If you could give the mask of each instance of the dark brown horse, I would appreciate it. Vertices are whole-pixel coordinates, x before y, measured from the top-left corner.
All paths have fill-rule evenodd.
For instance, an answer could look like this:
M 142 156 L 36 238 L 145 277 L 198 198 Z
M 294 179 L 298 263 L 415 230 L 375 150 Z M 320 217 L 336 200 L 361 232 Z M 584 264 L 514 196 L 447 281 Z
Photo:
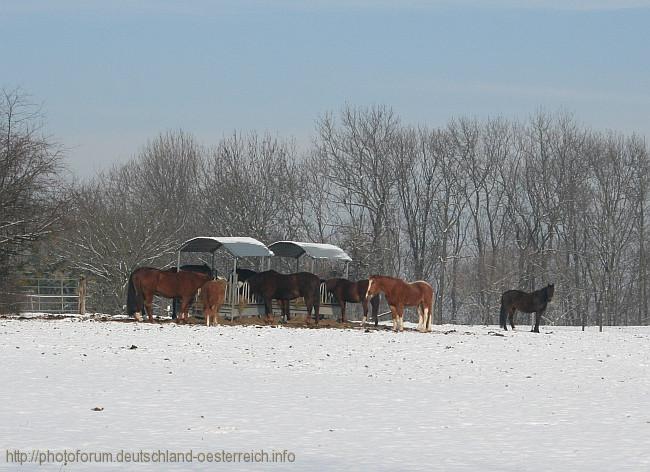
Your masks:
M 152 303 L 154 295 L 170 298 L 181 298 L 180 320 L 185 320 L 188 316 L 189 306 L 199 288 L 210 279 L 210 275 L 189 271 L 172 271 L 146 267 L 135 269 L 130 275 L 127 293 L 127 312 L 129 316 L 134 315 L 137 320 L 141 319 L 143 304 L 151 323 L 153 319 Z
M 334 295 L 341 308 L 341 323 L 346 322 L 346 302 L 358 303 L 362 303 L 363 311 L 363 320 L 362 324 L 365 325 L 368 313 L 368 303 L 372 304 L 372 314 L 376 327 L 378 323 L 379 296 L 375 296 L 368 300 L 366 296 L 369 281 L 365 279 L 355 282 L 342 278 L 331 278 L 326 281 L 326 287 L 328 291 Z
M 226 297 L 227 283 L 226 279 L 222 278 L 218 278 L 215 280 L 208 280 L 200 289 L 200 293 L 199 297 L 203 305 L 203 312 L 206 322 L 206 326 L 210 326 L 210 322 L 212 318 L 213 324 L 218 324 L 219 320 L 219 311 L 224 302 Z
M 513 330 L 515 329 L 514 320 L 514 315 L 517 310 L 526 313 L 535 313 L 535 325 L 531 332 L 539 333 L 539 326 L 542 315 L 546 309 L 548 303 L 552 300 L 554 293 L 554 283 L 531 293 L 524 292 L 519 290 L 510 290 L 503 293 L 501 297 L 500 322 L 500 326 L 507 331 L 506 320 L 506 316 Z
M 236 270 L 238 281 L 239 282 L 244 282 L 254 275 L 258 273 L 257 272 L 253 270 L 244 268 L 237 268 Z
M 289 301 L 300 297 L 304 298 L 307 310 L 306 323 L 310 322 L 313 309 L 316 317 L 316 324 L 318 324 L 319 318 L 320 296 L 320 278 L 312 273 L 304 272 L 289 274 L 281 274 L 273 270 L 269 270 L 252 275 L 247 281 L 250 287 L 251 292 L 259 296 L 264 300 L 266 317 L 267 321 L 271 321 L 273 316 L 272 309 L 272 299 L 278 299 L 282 307 L 282 311 L 287 320 L 289 319 Z
M 408 283 L 401 279 L 387 276 L 374 275 L 369 278 L 368 288 L 366 294 L 366 298 L 372 297 L 380 292 L 384 293 L 387 302 L 391 310 L 394 331 L 403 331 L 403 311 L 405 306 L 412 306 L 416 307 L 419 316 L 418 331 L 423 332 L 431 331 L 432 314 L 433 306 L 433 289 L 431 285 L 424 281 L 419 281 Z

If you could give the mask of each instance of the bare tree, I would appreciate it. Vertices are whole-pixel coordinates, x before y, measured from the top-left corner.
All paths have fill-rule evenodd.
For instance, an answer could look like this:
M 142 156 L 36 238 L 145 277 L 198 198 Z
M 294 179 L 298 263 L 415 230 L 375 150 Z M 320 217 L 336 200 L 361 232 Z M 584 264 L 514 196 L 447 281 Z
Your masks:
M 410 278 L 418 280 L 429 280 L 433 273 L 434 266 L 437 262 L 439 237 L 435 220 L 437 211 L 436 198 L 444 182 L 438 170 L 439 162 L 436 155 L 435 142 L 431 141 L 430 133 L 423 129 L 404 128 L 399 134 L 396 143 L 395 169 L 397 178 L 396 187 L 402 211 L 409 258 L 409 270 L 407 274 Z
M 41 121 L 43 117 L 39 108 L 29 102 L 29 98 L 18 90 L 11 91 L 2 90 L 0 97 L 0 257 L 5 258 L 20 254 L 30 248 L 30 244 L 51 234 L 60 220 L 63 203 L 60 192 L 63 170 L 61 148 L 44 135 Z
M 33 110 L 16 96 L 6 93 L 0 136 L 2 140 L 1 237 L 0 255 L 19 254 L 34 240 L 43 240 L 71 269 L 93 275 L 106 309 L 122 305 L 125 280 L 135 265 L 170 265 L 180 241 L 199 234 L 249 235 L 268 242 L 280 239 L 297 239 L 335 243 L 343 247 L 355 260 L 349 276 L 358 278 L 376 272 L 426 279 L 437 284 L 437 320 L 447 313 L 450 321 L 491 323 L 498 312 L 499 293 L 508 288 L 532 289 L 547 281 L 556 281 L 556 307 L 547 313 L 545 322 L 570 324 L 648 322 L 648 283 L 647 228 L 649 162 L 647 143 L 638 137 L 588 131 L 567 114 L 536 113 L 525 124 L 499 118 L 482 121 L 463 118 L 452 120 L 442 130 L 404 125 L 389 107 L 343 108 L 339 114 L 327 114 L 318 119 L 314 146 L 299 154 L 293 140 L 253 133 L 229 135 L 208 151 L 183 132 L 168 132 L 153 140 L 130 162 L 73 187 L 65 222 L 49 200 L 59 186 L 59 149 L 41 136 Z M 58 238 L 46 239 L 59 222 L 67 228 Z
M 648 200 L 650 196 L 650 158 L 645 140 L 638 136 L 634 135 L 629 138 L 627 145 L 633 167 L 634 179 L 632 188 L 636 190 L 633 194 L 636 204 L 637 211 L 636 220 L 636 236 L 638 243 L 638 283 L 639 305 L 636 321 L 638 325 L 647 324 L 649 303 L 648 296 L 648 259 L 646 243 L 647 233 L 646 226 L 647 222 L 646 213 L 648 209 Z
M 590 257 L 586 260 L 589 276 L 593 286 L 598 322 L 601 330 L 604 323 L 612 324 L 618 322 L 616 318 L 622 307 L 621 303 L 631 274 L 626 269 L 631 261 L 626 260 L 626 249 L 631 237 L 637 211 L 632 184 L 634 180 L 634 163 L 625 144 L 624 138 L 610 133 L 606 135 L 595 135 L 591 142 L 589 151 L 591 203 L 585 214 L 585 229 L 590 245 Z
M 15 281 L 16 272 L 27 269 L 28 256 L 35 251 L 35 244 L 44 240 L 60 229 L 65 206 L 63 172 L 62 149 L 43 132 L 43 116 L 39 107 L 31 103 L 28 96 L 19 90 L 0 90 L 0 265 L 10 270 L 2 270 L 0 276 L 0 291 L 3 295 L 3 303 L 8 301 L 7 295 Z
M 191 136 L 180 131 L 165 133 L 149 143 L 135 160 L 99 175 L 90 182 L 75 187 L 71 193 L 73 205 L 67 219 L 67 230 L 56 243 L 57 254 L 74 271 L 90 275 L 96 283 L 94 297 L 105 308 L 119 310 L 123 303 L 126 284 L 130 273 L 136 267 L 146 265 L 164 266 L 174 262 L 176 250 L 181 242 L 195 231 L 190 227 L 196 204 L 196 173 L 201 157 L 200 149 Z
M 269 241 L 288 235 L 291 230 L 286 220 L 293 214 L 293 194 L 297 191 L 294 183 L 295 147 L 291 141 L 275 138 L 269 135 L 262 136 L 252 133 L 246 136 L 236 133 L 224 139 L 213 149 L 202 170 L 200 187 L 203 199 L 200 211 L 204 227 L 210 234 L 229 235 L 249 235 L 264 241 Z
M 473 294 L 482 322 L 489 323 L 492 317 L 491 299 L 497 296 L 493 293 L 492 281 L 494 277 L 493 264 L 488 263 L 488 248 L 495 255 L 499 242 L 499 234 L 496 229 L 500 205 L 499 203 L 503 196 L 503 187 L 498 180 L 498 163 L 505 157 L 501 154 L 507 149 L 507 133 L 507 129 L 499 125 L 483 129 L 478 121 L 474 120 L 461 119 L 450 122 L 448 130 L 455 148 L 459 172 L 463 173 L 465 182 L 461 187 L 465 195 L 466 209 L 469 213 L 473 230 L 476 261 L 476 275 L 474 279 L 477 289 Z M 496 141 L 499 147 L 494 146 Z
M 316 144 L 319 158 L 327 171 L 328 190 L 332 201 L 346 214 L 347 224 L 345 239 L 354 257 L 369 271 L 377 271 L 383 273 L 395 272 L 399 264 L 392 249 L 399 247 L 399 233 L 395 217 L 398 213 L 395 198 L 395 188 L 396 176 L 394 166 L 395 145 L 399 130 L 399 119 L 389 107 L 378 106 L 369 109 L 345 108 L 340 113 L 340 123 L 330 114 L 323 116 L 317 123 L 318 138 Z

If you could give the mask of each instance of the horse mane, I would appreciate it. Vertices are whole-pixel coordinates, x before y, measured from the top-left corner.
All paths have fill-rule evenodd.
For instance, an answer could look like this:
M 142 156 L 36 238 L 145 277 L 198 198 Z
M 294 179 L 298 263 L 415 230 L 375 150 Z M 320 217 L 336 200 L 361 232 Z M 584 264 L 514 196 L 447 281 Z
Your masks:
M 549 291 L 554 290 L 554 284 L 549 284 L 546 286 L 541 288 L 530 293 L 532 295 L 540 295 L 542 298 L 544 302 L 548 302 L 551 298 L 549 296 Z
M 381 278 L 393 280 L 403 280 L 396 277 L 385 275 L 374 274 L 369 277 L 369 279 L 372 278 Z
M 543 292 L 545 301 L 549 301 L 551 299 L 552 295 L 549 298 L 549 292 L 552 291 L 554 292 L 554 284 L 549 284 L 541 290 L 543 290 Z

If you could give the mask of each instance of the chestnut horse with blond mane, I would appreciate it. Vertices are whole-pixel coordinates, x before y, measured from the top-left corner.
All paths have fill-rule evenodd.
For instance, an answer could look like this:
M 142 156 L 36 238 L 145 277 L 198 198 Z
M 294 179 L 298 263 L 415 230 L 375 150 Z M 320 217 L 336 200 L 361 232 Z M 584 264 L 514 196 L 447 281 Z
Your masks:
M 403 313 L 404 307 L 412 306 L 416 307 L 419 316 L 418 331 L 423 332 L 431 331 L 432 314 L 433 306 L 433 289 L 431 285 L 424 281 L 418 281 L 410 283 L 406 282 L 401 279 L 387 276 L 374 275 L 369 278 L 368 288 L 366 294 L 367 299 L 372 297 L 379 293 L 383 293 L 391 310 L 393 325 L 393 331 L 403 331 Z

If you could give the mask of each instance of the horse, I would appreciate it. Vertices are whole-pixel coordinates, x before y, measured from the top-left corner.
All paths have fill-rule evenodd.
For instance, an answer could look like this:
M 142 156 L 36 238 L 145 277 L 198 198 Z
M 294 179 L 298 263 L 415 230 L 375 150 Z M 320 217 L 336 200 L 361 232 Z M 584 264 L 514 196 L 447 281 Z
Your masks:
M 513 330 L 515 329 L 514 320 L 514 315 L 517 310 L 527 313 L 535 313 L 535 324 L 531 332 L 539 333 L 539 326 L 542 315 L 546 309 L 548 303 L 552 300 L 554 293 L 554 284 L 550 284 L 545 287 L 536 291 L 529 293 L 518 290 L 509 290 L 503 293 L 501 297 L 500 320 L 500 326 L 507 331 L 506 320 L 506 316 L 509 321 Z
M 180 266 L 180 269 L 184 271 L 189 271 L 203 273 L 208 275 L 211 279 L 216 275 L 216 271 L 214 275 L 212 269 L 206 264 L 188 264 Z M 172 319 L 176 319 L 180 300 L 179 298 L 173 298 L 172 303 Z M 172 272 L 177 272 L 177 267 L 172 267 L 165 270 Z M 191 300 L 189 308 L 193 305 L 194 299 Z
M 238 282 L 244 282 L 254 275 L 258 273 L 257 272 L 251 269 L 241 268 L 237 268 L 236 270 Z
M 224 302 L 226 297 L 227 283 L 226 279 L 219 277 L 215 280 L 208 280 L 199 290 L 199 296 L 203 306 L 203 312 L 206 322 L 206 326 L 210 326 L 211 317 L 213 319 L 213 324 L 218 324 L 219 320 L 219 311 Z
M 403 331 L 403 311 L 405 306 L 416 306 L 419 316 L 418 331 L 423 332 L 431 331 L 432 314 L 433 304 L 433 289 L 431 285 L 424 281 L 418 281 L 409 283 L 401 279 L 388 276 L 374 275 L 370 277 L 366 294 L 366 298 L 370 298 L 381 292 L 384 293 L 387 302 L 391 310 L 393 325 L 393 331 Z
M 369 300 L 365 297 L 368 287 L 368 280 L 365 279 L 355 282 L 342 278 L 331 278 L 325 281 L 327 290 L 334 295 L 341 308 L 341 323 L 345 323 L 346 319 L 346 302 L 358 303 L 362 303 L 363 311 L 363 319 L 362 326 L 364 326 L 367 320 L 368 310 L 368 301 L 372 306 L 372 314 L 376 327 L 378 323 L 379 296 L 375 296 Z
M 188 316 L 189 306 L 199 288 L 211 278 L 209 275 L 190 271 L 182 271 L 164 270 L 148 267 L 142 267 L 135 270 L 130 274 L 127 293 L 127 312 L 129 316 L 134 315 L 137 320 L 141 320 L 143 303 L 150 322 L 153 322 L 153 316 L 152 303 L 154 295 L 170 298 L 181 297 L 180 321 L 186 320 Z
M 251 292 L 264 299 L 266 319 L 269 323 L 272 319 L 272 299 L 280 300 L 283 315 L 289 320 L 289 301 L 303 296 L 307 310 L 306 323 L 310 322 L 313 310 L 316 317 L 316 324 L 318 324 L 320 303 L 320 277 L 308 272 L 300 272 L 292 274 L 281 274 L 274 270 L 268 270 L 254 275 L 247 280 L 250 287 Z

